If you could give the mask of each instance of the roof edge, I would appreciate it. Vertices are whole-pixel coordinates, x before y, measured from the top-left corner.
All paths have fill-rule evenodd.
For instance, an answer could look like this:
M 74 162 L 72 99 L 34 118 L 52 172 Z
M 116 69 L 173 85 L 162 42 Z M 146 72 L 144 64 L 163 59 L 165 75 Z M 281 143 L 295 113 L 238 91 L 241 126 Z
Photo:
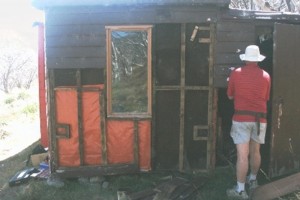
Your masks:
M 31 3 L 35 8 L 43 10 L 44 9 L 54 7 L 59 7 L 86 6 L 121 6 L 142 5 L 155 5 L 157 6 L 166 5 L 214 5 L 218 7 L 229 7 L 230 1 L 231 0 L 214 0 L 216 1 L 210 0 L 76 0 L 78 1 L 70 0 L 31 0 Z

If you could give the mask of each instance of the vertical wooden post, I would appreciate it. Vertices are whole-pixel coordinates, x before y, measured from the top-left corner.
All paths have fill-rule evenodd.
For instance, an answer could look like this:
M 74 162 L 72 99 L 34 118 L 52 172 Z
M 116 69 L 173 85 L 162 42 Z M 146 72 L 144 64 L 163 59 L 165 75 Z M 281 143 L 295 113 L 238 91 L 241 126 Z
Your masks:
M 55 89 L 54 91 L 55 85 L 55 74 L 53 69 L 48 71 L 49 72 L 48 91 L 48 100 L 49 104 L 48 108 L 49 118 L 49 123 L 48 130 L 50 134 L 49 133 L 50 146 L 49 151 L 50 149 L 50 169 L 51 173 L 55 172 L 56 169 L 58 165 L 58 152 L 56 134 L 56 104 Z
M 82 101 L 82 93 L 81 76 L 81 72 L 79 69 L 76 71 L 76 75 L 77 93 L 77 100 L 78 108 L 77 106 L 78 118 L 78 130 L 79 136 L 78 141 L 79 139 L 79 148 L 80 164 L 81 166 L 84 165 L 84 152 L 83 127 L 83 115 L 82 108 L 83 110 Z
M 106 109 L 105 111 L 106 106 L 104 94 L 103 90 L 101 90 L 99 94 L 100 110 L 100 122 L 101 132 L 102 150 L 101 148 L 102 156 L 102 161 L 103 165 L 107 165 L 108 164 L 107 157 L 107 147 L 106 124 L 106 117 L 105 119 L 106 113 Z
M 216 107 L 217 109 L 216 102 L 216 92 L 213 88 L 213 56 L 214 54 L 213 43 L 215 39 L 215 31 L 214 24 L 210 24 L 210 33 L 209 54 L 209 89 L 208 102 L 209 102 L 208 109 L 208 126 L 209 132 L 207 144 L 207 170 L 209 171 L 213 169 L 215 164 L 215 152 L 216 132 Z
M 186 60 L 185 55 L 186 43 L 185 38 L 186 40 L 186 33 L 185 35 L 186 28 L 186 24 L 182 24 L 181 27 L 181 70 L 180 89 L 180 124 L 179 143 L 179 171 L 183 171 L 184 169 L 184 122 L 185 104 L 185 66 Z
M 46 104 L 46 97 L 45 76 L 45 59 L 44 46 L 45 48 L 44 41 L 44 24 L 39 22 L 38 27 L 38 67 L 39 95 L 39 106 L 40 124 L 41 144 L 42 146 L 47 147 L 49 146 L 48 141 L 47 123 Z
M 139 132 L 139 129 L 138 124 L 139 126 L 139 122 L 136 118 L 134 121 L 134 163 L 138 165 L 139 165 L 139 134 L 138 136 Z

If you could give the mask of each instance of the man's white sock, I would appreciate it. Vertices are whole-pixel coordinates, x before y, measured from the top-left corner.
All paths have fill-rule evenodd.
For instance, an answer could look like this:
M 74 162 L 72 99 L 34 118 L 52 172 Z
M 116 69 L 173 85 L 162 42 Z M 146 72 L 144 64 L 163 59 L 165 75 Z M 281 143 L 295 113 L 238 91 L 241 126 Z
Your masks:
M 245 183 L 242 183 L 237 181 L 237 192 L 245 191 Z

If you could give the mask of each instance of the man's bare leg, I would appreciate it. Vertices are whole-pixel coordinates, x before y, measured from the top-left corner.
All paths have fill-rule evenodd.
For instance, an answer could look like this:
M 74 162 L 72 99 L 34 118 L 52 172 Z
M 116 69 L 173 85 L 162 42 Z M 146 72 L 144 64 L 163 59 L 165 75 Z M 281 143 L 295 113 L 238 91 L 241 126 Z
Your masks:
M 248 163 L 249 149 L 249 143 L 244 143 L 242 144 L 236 144 L 237 151 L 237 155 L 236 172 L 237 178 L 238 190 L 244 190 L 244 185 L 246 181 L 246 176 L 248 171 L 248 167 L 249 161 Z
M 260 144 L 256 142 L 251 139 L 250 142 L 250 170 L 251 174 L 256 176 L 257 175 L 260 168 L 261 162 L 260 148 Z

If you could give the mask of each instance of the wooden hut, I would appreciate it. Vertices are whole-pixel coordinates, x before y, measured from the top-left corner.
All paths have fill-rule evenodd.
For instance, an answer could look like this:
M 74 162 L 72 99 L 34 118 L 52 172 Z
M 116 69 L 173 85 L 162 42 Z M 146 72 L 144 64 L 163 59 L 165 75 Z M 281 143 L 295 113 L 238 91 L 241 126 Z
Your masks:
M 233 109 L 225 94 L 228 76 L 232 68 L 242 64 L 238 57 L 248 44 L 258 44 L 267 58 L 263 64 L 272 76 L 273 83 L 272 98 L 269 107 L 270 111 L 267 143 L 264 149 L 264 166 L 273 177 L 299 168 L 299 123 L 300 110 L 297 106 L 297 98 L 300 94 L 297 85 L 300 69 L 296 67 L 299 60 L 299 44 L 300 16 L 273 12 L 261 13 L 228 9 L 229 0 L 89 0 L 82 1 L 60 0 L 35 0 L 32 5 L 45 11 L 45 59 L 47 78 L 48 135 L 51 158 L 51 171 L 65 177 L 76 176 L 123 173 L 161 169 L 176 169 L 182 171 L 209 171 L 215 169 L 219 154 L 226 154 L 231 143 L 229 133 Z

